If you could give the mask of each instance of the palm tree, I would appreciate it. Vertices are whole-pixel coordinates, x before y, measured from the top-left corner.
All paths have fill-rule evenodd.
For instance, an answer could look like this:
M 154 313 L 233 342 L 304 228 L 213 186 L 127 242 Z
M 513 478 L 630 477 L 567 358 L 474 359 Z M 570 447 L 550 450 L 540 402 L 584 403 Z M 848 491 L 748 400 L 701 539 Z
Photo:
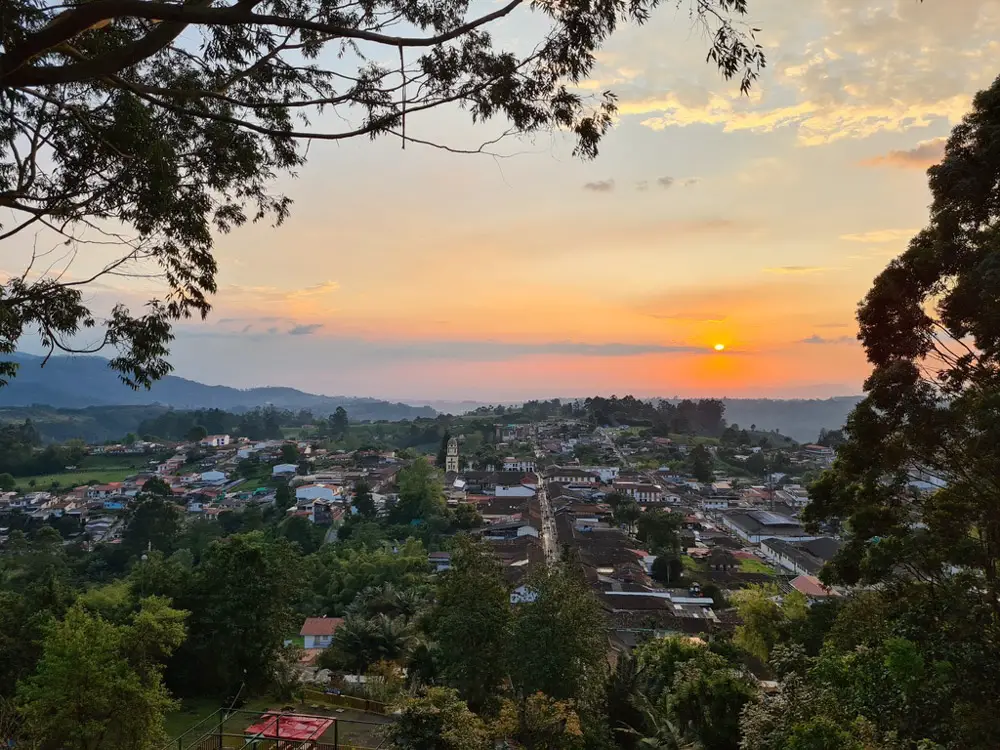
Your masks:
M 687 740 L 676 724 L 672 722 L 665 708 L 656 706 L 642 692 L 635 694 L 636 705 L 642 713 L 644 727 L 643 731 L 638 731 L 634 728 L 628 727 L 618 730 L 636 737 L 635 747 L 641 750 L 702 750 L 702 746 L 696 741 Z

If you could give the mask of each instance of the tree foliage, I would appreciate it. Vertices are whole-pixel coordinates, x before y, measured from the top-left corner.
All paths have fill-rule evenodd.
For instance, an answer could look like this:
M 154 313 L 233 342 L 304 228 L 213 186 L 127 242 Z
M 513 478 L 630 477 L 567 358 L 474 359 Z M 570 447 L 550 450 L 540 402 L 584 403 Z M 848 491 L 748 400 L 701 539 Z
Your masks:
M 184 639 L 184 613 L 170 608 L 164 600 L 151 598 L 143 601 L 127 623 L 117 624 L 89 611 L 79 604 L 70 609 L 63 620 L 51 624 L 47 629 L 37 672 L 21 684 L 18 694 L 26 738 L 43 750 L 96 750 L 103 747 L 143 750 L 156 747 L 164 740 L 163 715 L 176 706 L 162 683 L 162 664 Z
M 508 675 L 508 658 L 510 654 L 513 622 L 509 591 L 498 562 L 485 542 L 477 542 L 464 537 L 459 539 L 452 555 L 452 566 L 442 577 L 437 589 L 436 606 L 432 621 L 432 636 L 441 645 L 438 656 L 442 677 L 451 685 L 474 707 L 481 707 L 497 696 Z

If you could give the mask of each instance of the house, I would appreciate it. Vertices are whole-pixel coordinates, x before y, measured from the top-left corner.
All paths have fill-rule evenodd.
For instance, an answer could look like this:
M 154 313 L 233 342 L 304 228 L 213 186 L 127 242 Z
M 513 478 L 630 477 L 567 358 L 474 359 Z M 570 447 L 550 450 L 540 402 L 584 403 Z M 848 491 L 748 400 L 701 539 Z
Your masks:
M 657 485 L 639 482 L 618 482 L 614 484 L 614 489 L 627 495 L 638 503 L 654 503 L 663 501 L 663 493 L 662 488 Z
M 294 476 L 297 472 L 297 466 L 294 464 L 277 464 L 272 469 L 272 477 L 278 477 L 285 476 L 283 477 Z
M 223 484 L 226 480 L 226 474 L 220 471 L 212 470 L 200 474 L 200 481 L 207 484 Z
M 721 496 L 709 496 L 700 498 L 698 502 L 701 510 L 724 510 L 728 509 L 735 498 L 727 495 Z
M 432 552 L 428 554 L 428 561 L 436 573 L 451 569 L 451 553 L 446 551 L 440 551 L 436 552 Z
M 840 595 L 832 589 L 824 585 L 819 579 L 814 576 L 808 575 L 801 575 L 789 582 L 791 586 L 811 600 L 822 599 L 834 596 Z
M 520 459 L 512 457 L 508 457 L 504 459 L 503 466 L 503 471 L 534 472 L 536 468 L 536 465 L 534 461 L 529 459 Z
M 87 499 L 103 499 L 110 496 L 119 494 L 122 486 L 122 482 L 115 482 L 106 484 L 89 486 L 86 492 Z
M 807 532 L 799 523 L 784 515 L 770 511 L 758 510 L 751 511 L 730 513 L 722 517 L 722 523 L 740 538 L 752 544 L 759 544 L 762 540 L 770 538 L 779 538 L 794 542 L 807 541 L 818 538 Z
M 231 438 L 227 433 L 222 435 L 208 435 L 200 441 L 200 445 L 207 447 L 223 447 L 229 445 Z
M 341 499 L 341 488 L 328 486 L 324 484 L 305 484 L 296 488 L 295 495 L 297 501 L 306 500 L 324 500 L 330 502 Z
M 333 634 L 344 622 L 343 618 L 322 616 L 324 617 L 307 617 L 300 630 L 300 636 L 304 637 L 304 649 L 323 648 L 328 647 L 332 641 Z

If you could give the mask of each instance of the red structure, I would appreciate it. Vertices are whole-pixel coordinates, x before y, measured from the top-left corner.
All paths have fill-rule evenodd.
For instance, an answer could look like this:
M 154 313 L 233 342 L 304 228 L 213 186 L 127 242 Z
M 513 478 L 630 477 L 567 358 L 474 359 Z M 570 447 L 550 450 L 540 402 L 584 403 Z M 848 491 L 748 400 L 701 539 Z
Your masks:
M 316 743 L 334 723 L 335 719 L 323 717 L 290 713 L 268 712 L 261 716 L 259 721 L 245 729 L 244 734 L 248 740 L 260 739 L 279 740 L 278 747 L 307 747 L 312 743 Z

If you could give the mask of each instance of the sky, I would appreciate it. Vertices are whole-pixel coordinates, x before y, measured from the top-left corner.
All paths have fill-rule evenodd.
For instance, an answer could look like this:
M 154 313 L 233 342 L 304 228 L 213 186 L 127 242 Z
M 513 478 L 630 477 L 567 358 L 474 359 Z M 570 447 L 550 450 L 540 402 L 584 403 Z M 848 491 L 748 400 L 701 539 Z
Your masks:
M 930 199 L 924 170 L 941 158 L 944 137 L 1000 71 L 1000 1 L 978 0 L 750 0 L 751 19 L 769 65 L 748 97 L 704 60 L 709 41 L 690 21 L 685 3 L 665 2 L 643 27 L 623 27 L 606 43 L 585 93 L 616 92 L 620 115 L 593 162 L 573 159 L 568 137 L 547 133 L 496 147 L 508 157 L 458 155 L 390 140 L 311 143 L 308 166 L 275 186 L 294 200 L 290 219 L 278 229 L 262 223 L 218 238 L 219 291 L 208 321 L 179 325 L 171 354 L 176 375 L 234 386 L 289 385 L 313 392 L 401 399 L 509 399 L 615 393 L 651 396 L 822 397 L 859 393 L 869 368 L 856 337 L 855 308 L 880 270 L 925 222 Z M 408 119 L 409 136 L 472 148 L 495 133 L 495 126 L 473 126 L 459 113 L 443 112 Z M 540 26 L 526 9 L 496 27 L 496 39 L 517 46 L 537 36 Z M 95 298 L 136 293 L 109 287 L 96 287 Z

